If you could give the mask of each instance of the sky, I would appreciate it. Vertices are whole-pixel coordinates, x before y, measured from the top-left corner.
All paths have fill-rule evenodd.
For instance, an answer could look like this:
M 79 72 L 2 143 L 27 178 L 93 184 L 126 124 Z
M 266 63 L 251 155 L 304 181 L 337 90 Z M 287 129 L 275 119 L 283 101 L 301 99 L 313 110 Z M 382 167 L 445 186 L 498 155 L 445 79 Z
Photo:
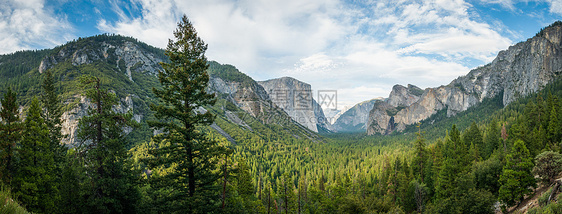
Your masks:
M 113 33 L 133 37 L 156 47 L 165 48 L 182 15 L 187 15 L 202 39 L 208 44 L 207 57 L 220 63 L 234 65 L 242 72 L 259 81 L 287 76 L 292 77 L 312 85 L 313 93 L 322 90 L 337 90 L 337 108 L 342 109 L 363 101 L 379 97 L 387 97 L 395 84 L 412 84 L 422 88 L 446 85 L 459 76 L 466 75 L 471 69 L 490 63 L 501 50 L 532 37 L 542 28 L 562 18 L 562 0 L 373 0 L 134 0 L 1 0 L 0 9 L 0 55 L 18 51 L 51 48 L 75 39 L 105 33 Z

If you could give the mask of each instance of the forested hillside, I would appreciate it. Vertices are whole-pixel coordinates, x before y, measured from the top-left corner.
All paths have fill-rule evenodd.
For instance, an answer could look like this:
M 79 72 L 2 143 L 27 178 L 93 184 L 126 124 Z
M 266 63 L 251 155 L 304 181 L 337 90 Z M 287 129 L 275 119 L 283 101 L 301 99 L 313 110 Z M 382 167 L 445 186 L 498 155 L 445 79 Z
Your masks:
M 538 91 L 513 101 L 504 107 L 501 92 L 451 117 L 446 107 L 416 125 L 407 126 L 404 133 L 368 136 L 360 133 L 319 135 L 291 119 L 285 111 L 273 103 L 259 84 L 233 66 L 207 60 L 204 54 L 206 46 L 185 16 L 178 28 L 178 32 L 166 51 L 151 47 L 132 38 L 112 35 L 101 35 L 77 40 L 50 50 L 26 51 L 0 56 L 0 117 L 0 179 L 2 186 L 0 193 L 0 213 L 25 213 L 24 209 L 34 213 L 476 213 L 513 212 L 526 205 L 521 203 L 532 196 L 537 189 L 549 189 L 562 170 L 562 79 L 557 78 Z M 527 210 L 533 213 L 562 212 L 562 206 L 541 194 L 539 206 Z M 75 127 L 73 132 L 64 132 L 63 127 Z M 63 144 L 68 137 L 74 139 L 70 145 Z

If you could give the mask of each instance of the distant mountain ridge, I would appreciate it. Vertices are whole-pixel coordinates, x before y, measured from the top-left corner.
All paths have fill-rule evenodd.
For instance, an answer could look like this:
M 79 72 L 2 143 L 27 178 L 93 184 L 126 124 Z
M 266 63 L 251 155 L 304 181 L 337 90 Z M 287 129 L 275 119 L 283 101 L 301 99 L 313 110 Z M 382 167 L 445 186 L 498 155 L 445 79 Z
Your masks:
M 14 88 L 18 92 L 21 105 L 26 105 L 31 97 L 40 93 L 40 75 L 47 70 L 51 70 L 58 82 L 60 93 L 65 104 L 63 117 L 63 133 L 69 137 L 63 141 L 70 145 L 75 145 L 78 120 L 85 115 L 91 104 L 88 100 L 81 96 L 81 90 L 78 83 L 78 77 L 85 74 L 91 74 L 101 79 L 102 87 L 115 92 L 121 101 L 114 109 L 120 112 L 133 111 L 134 119 L 142 124 L 141 128 L 125 130 L 129 135 L 146 140 L 155 133 L 148 128 L 145 121 L 154 119 L 148 105 L 156 101 L 151 88 L 160 86 L 156 78 L 157 71 L 161 69 L 159 62 L 167 60 L 164 50 L 147 45 L 133 38 L 116 35 L 109 35 L 105 34 L 76 40 L 49 50 L 35 51 L 26 51 L 0 56 L 0 76 L 9 77 L 0 81 L 1 90 L 6 90 L 8 86 Z M 221 116 L 227 121 L 242 127 L 250 131 L 254 131 L 246 121 L 257 121 L 264 124 L 275 124 L 284 127 L 296 137 L 301 138 L 316 139 L 318 130 L 316 126 L 310 127 L 305 123 L 301 124 L 291 118 L 283 109 L 276 106 L 262 86 L 252 79 L 231 65 L 223 65 L 213 61 L 209 61 L 209 92 L 216 93 L 218 98 L 234 104 L 220 112 L 226 114 Z M 221 135 L 226 132 L 216 125 L 214 127 Z M 14 74 L 14 67 L 18 69 L 20 64 L 27 65 Z M 239 117 L 244 116 L 240 111 L 255 119 Z M 318 117 L 324 117 L 320 109 Z M 34 64 L 27 64 L 31 58 Z
M 447 85 L 434 88 L 426 88 L 416 101 L 411 103 L 405 102 L 402 107 L 395 102 L 376 103 L 370 113 L 367 128 L 367 134 L 389 134 L 395 131 L 403 131 L 406 125 L 411 125 L 429 117 L 441 109 L 447 109 L 447 116 L 452 116 L 482 102 L 483 98 L 491 98 L 501 95 L 504 106 L 519 98 L 539 90 L 554 79 L 562 74 L 562 25 L 558 22 L 542 30 L 534 37 L 510 47 L 506 50 L 499 52 L 497 57 L 491 63 L 473 70 L 466 75 L 457 78 Z M 400 94 L 404 87 L 394 87 L 390 94 Z
M 324 131 L 324 132 L 332 130 L 331 125 L 326 118 L 322 109 L 318 103 L 314 100 L 310 84 L 305 83 L 290 77 L 284 77 L 280 78 L 257 82 L 265 89 L 273 103 L 283 109 L 291 118 L 314 132 Z
M 366 132 L 367 123 L 370 110 L 374 107 L 375 102 L 384 100 L 384 98 L 376 98 L 370 100 L 359 103 L 350 108 L 340 115 L 337 118 L 333 125 L 333 130 L 337 132 Z

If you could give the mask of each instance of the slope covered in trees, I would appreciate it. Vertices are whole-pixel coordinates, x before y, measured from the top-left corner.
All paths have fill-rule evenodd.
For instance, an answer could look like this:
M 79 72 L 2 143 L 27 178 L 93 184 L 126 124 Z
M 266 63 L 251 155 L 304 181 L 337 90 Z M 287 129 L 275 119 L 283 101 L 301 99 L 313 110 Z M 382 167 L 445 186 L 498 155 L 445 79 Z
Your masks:
M 324 136 L 312 135 L 304 128 L 296 124 L 271 121 L 267 123 L 243 110 L 224 97 L 204 94 L 209 75 L 245 84 L 252 84 L 253 80 L 233 67 L 205 61 L 203 44 L 197 47 L 197 60 L 180 58 L 187 42 L 175 44 L 167 54 L 172 56 L 164 67 L 168 71 L 157 78 L 145 73 L 132 73 L 132 81 L 108 59 L 76 66 L 69 62 L 61 62 L 41 74 L 32 66 L 21 72 L 7 73 L 0 69 L 2 75 L 16 75 L 9 80 L 1 79 L 0 140 L 1 162 L 0 174 L 3 185 L 12 191 L 1 191 L 1 197 L 14 199 L 29 211 L 37 213 L 187 213 L 202 212 L 235 213 L 491 213 L 498 209 L 511 210 L 523 200 L 531 196 L 536 185 L 549 186 L 559 174 L 562 133 L 562 80 L 558 79 L 536 93 L 517 100 L 502 108 L 496 96 L 452 117 L 445 117 L 446 110 L 409 129 L 409 133 L 386 136 L 366 136 L 362 134 L 329 134 Z M 61 138 L 59 118 L 72 99 L 78 85 L 92 103 L 88 115 L 81 118 L 79 136 L 82 146 L 69 148 L 59 146 Z M 131 120 L 134 112 L 120 113 L 115 111 L 117 98 L 129 94 L 138 94 L 135 110 L 146 112 L 145 117 L 138 126 Z M 30 63 L 34 65 L 50 53 L 46 51 L 31 52 Z M 542 198 L 542 206 L 533 212 L 560 209 L 558 203 L 548 203 Z M 124 38 L 104 35 L 89 41 L 110 43 Z M 72 43 L 77 47 L 91 47 L 84 38 Z M 121 131 L 135 126 L 135 130 L 126 136 Z M 19 105 L 25 106 L 23 118 L 19 118 Z M 30 85 L 15 83 L 18 78 L 28 81 Z M 157 129 L 149 128 L 146 120 L 158 121 L 151 124 Z M 30 93 L 42 95 L 41 99 L 30 97 Z M 15 203 L 9 209 L 22 210 Z M 21 56 L 17 53 L 0 59 Z M 187 152 L 198 145 L 196 152 Z M 45 81 L 34 82 L 31 77 Z M 192 162 L 184 161 L 195 156 Z

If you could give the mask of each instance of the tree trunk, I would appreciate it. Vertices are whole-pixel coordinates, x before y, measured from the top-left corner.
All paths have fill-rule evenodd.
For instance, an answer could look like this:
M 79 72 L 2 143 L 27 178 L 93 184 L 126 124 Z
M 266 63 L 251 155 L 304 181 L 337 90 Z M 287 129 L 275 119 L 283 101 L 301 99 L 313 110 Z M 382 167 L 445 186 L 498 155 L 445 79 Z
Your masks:
M 552 198 L 555 194 L 560 186 L 562 182 L 562 180 L 556 180 L 555 183 L 554 187 L 551 192 L 551 194 L 550 194 L 548 199 L 546 203 L 548 206 L 549 202 L 553 199 Z
M 195 177 L 193 160 L 193 156 L 192 145 L 189 143 L 187 150 L 188 162 L 188 180 L 189 196 L 192 197 L 194 196 L 195 188 Z
M 225 202 L 226 194 L 225 196 L 226 191 L 227 177 L 227 158 L 229 157 L 225 156 L 224 173 L 223 191 L 222 194 L 222 209 L 224 210 L 225 206 Z

